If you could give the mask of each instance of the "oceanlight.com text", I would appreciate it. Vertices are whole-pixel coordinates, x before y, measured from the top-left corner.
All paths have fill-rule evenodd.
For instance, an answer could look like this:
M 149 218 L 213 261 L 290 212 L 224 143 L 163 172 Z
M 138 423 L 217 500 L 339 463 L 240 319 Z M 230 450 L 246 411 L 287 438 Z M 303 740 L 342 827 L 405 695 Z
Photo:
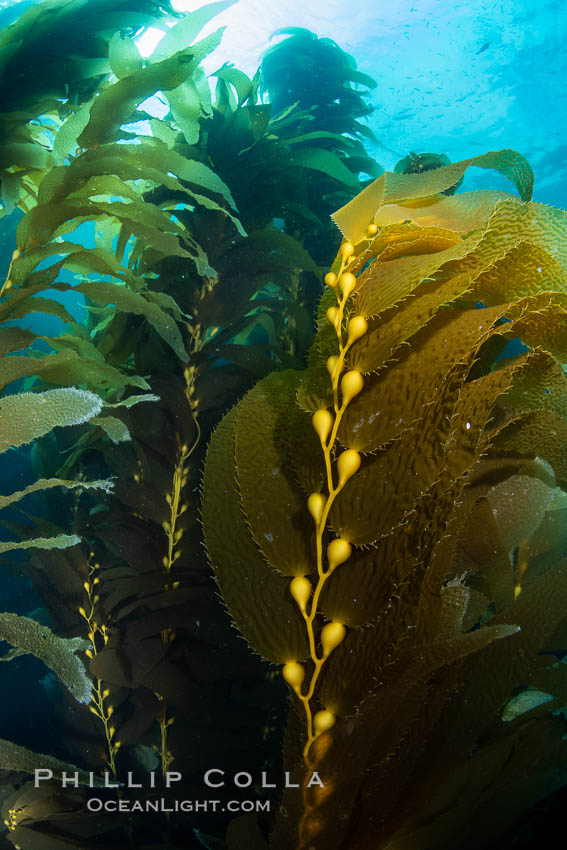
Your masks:
M 161 798 L 155 800 L 123 799 L 117 800 L 113 799 L 105 800 L 94 796 L 87 801 L 87 809 L 91 812 L 122 813 L 146 812 L 157 813 L 185 813 L 198 812 L 202 813 L 231 812 L 242 813 L 270 811 L 270 801 L 264 800 L 230 800 L 224 803 L 219 800 L 168 800 Z

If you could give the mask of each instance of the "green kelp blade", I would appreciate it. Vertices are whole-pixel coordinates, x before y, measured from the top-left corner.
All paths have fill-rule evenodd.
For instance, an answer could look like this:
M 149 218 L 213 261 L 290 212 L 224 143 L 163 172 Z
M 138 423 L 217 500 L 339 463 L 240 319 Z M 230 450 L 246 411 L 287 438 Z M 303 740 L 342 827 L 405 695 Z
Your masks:
M 33 493 L 40 492 L 57 487 L 63 487 L 67 489 L 95 489 L 110 493 L 114 486 L 114 482 L 110 480 L 88 481 L 69 481 L 61 479 L 52 478 L 50 479 L 40 479 L 24 489 L 0 497 L 0 510 L 18 502 Z M 62 534 L 49 537 L 34 537 L 14 542 L 0 542 L 0 553 L 18 550 L 38 549 L 45 550 L 62 549 L 75 546 L 81 542 L 81 538 L 74 534 Z M 90 421 L 96 422 L 96 418 Z
M 20 293 L 15 292 L 1 306 L 7 308 L 5 312 L 0 309 L 1 321 L 20 319 L 24 319 L 33 313 L 55 316 L 60 319 L 63 324 L 74 326 L 74 318 L 65 308 L 60 301 L 48 297 L 44 298 L 36 296 L 29 298 L 27 297 L 28 293 L 24 290 L 22 298 L 18 301 L 16 296 Z M 67 284 L 55 287 L 63 291 L 70 288 Z M 39 290 L 45 289 L 45 286 L 39 286 Z
M 201 102 L 199 93 L 192 79 L 188 79 L 175 89 L 166 95 L 167 100 L 175 123 L 183 135 L 188 145 L 196 145 L 199 139 L 200 133 Z
M 1 198 L 3 206 L 3 210 L 4 214 L 9 215 L 13 212 L 20 199 L 20 186 L 18 178 L 10 172 L 0 170 Z
M 92 647 L 90 641 L 80 637 L 68 638 L 58 637 L 46 626 L 30 618 L 3 611 L 0 615 L 0 639 L 7 642 L 13 647 L 33 655 L 41 660 L 49 667 L 72 694 L 79 703 L 88 704 L 91 698 L 92 683 L 87 675 L 84 663 L 75 653 Z
M 235 407 L 221 422 L 214 433 L 209 446 L 204 470 L 202 512 L 204 533 L 209 557 L 224 601 L 239 630 L 251 646 L 266 658 L 277 663 L 303 659 L 308 655 L 307 638 L 303 619 L 289 592 L 289 579 L 280 575 L 267 564 L 253 539 L 244 517 L 235 471 L 234 440 L 238 411 Z
M 33 549 L 39 549 L 46 550 L 70 548 L 81 543 L 81 538 L 76 535 L 61 534 L 47 538 L 33 538 L 24 541 L 7 543 L 0 541 L 0 553 L 4 553 L 9 551 Z
M 102 400 L 94 393 L 72 387 L 68 387 L 36 393 L 24 393 L 10 396 L 0 399 L 0 453 L 25 444 L 46 434 L 55 427 L 82 424 L 100 413 L 103 405 Z
M 96 175 L 91 177 L 67 196 L 67 199 L 74 202 L 86 199 L 99 200 L 106 202 L 112 202 L 116 199 L 121 198 L 134 202 L 139 202 L 141 199 L 140 193 L 133 187 L 114 175 Z M 45 179 L 40 186 L 40 192 L 38 192 L 38 201 L 41 196 L 41 187 L 45 186 Z M 46 201 L 40 199 L 39 203 L 45 203 Z
M 12 271 L 12 279 L 14 283 L 23 284 L 26 288 L 29 284 L 29 279 L 39 263 L 55 255 L 68 256 L 72 253 L 79 253 L 84 251 L 83 247 L 75 243 L 62 241 L 49 243 L 38 247 L 31 248 L 20 255 L 13 264 Z
M 144 137 L 138 145 L 109 143 L 95 149 L 86 151 L 64 168 L 53 169 L 43 180 L 39 190 L 42 203 L 62 200 L 92 177 L 114 175 L 123 180 L 138 180 L 148 178 L 176 190 L 184 189 L 175 180 L 171 182 L 173 176 L 190 184 L 194 184 L 202 190 L 220 195 L 236 210 L 235 203 L 228 186 L 210 167 L 196 160 L 188 159 L 156 138 Z
M 226 64 L 211 75 L 223 80 L 233 86 L 238 96 L 238 106 L 241 106 L 247 99 L 253 91 L 253 87 L 252 80 L 243 72 L 238 69 Z
M 284 372 L 270 375 L 257 384 L 239 404 L 236 412 L 235 455 L 239 489 L 242 507 L 251 535 L 268 562 L 283 575 L 292 576 L 309 574 L 314 570 L 315 560 L 312 519 L 306 510 L 306 499 L 294 479 L 290 461 L 286 456 L 285 429 L 289 409 L 295 402 L 299 373 Z M 285 513 L 280 509 L 285 504 Z
M 103 281 L 94 281 L 82 284 L 74 288 L 100 305 L 114 304 L 117 310 L 144 316 L 162 338 L 173 350 L 182 362 L 188 361 L 188 355 L 183 344 L 182 336 L 174 318 L 155 304 L 146 299 L 142 293 L 135 292 L 127 288 Z
M 52 770 L 54 777 L 61 778 L 64 773 L 68 776 L 78 775 L 80 783 L 89 786 L 104 786 L 104 778 L 95 776 L 71 764 L 66 763 L 49 755 L 36 753 L 7 740 L 0 739 L 0 762 L 5 770 L 33 774 L 36 769 L 45 769 Z
M 0 145 L 0 169 L 11 166 L 15 163 L 21 168 L 24 167 L 36 169 L 43 169 L 47 162 L 48 155 L 46 150 L 38 145 L 27 142 L 16 142 L 6 145 Z
M 141 70 L 143 65 L 143 60 L 137 45 L 128 35 L 123 32 L 116 32 L 110 40 L 108 47 L 108 56 L 110 68 L 115 76 L 119 79 L 129 76 Z
M 467 168 L 474 166 L 496 170 L 513 182 L 523 201 L 530 201 L 533 185 L 533 173 L 526 159 L 520 154 L 511 150 L 501 150 L 458 162 L 419 174 L 400 174 L 393 172 L 387 172 L 367 187 L 355 198 L 331 216 L 345 237 L 354 243 L 364 236 L 368 225 L 374 221 L 375 213 L 384 205 L 427 198 L 434 198 L 460 180 Z
M 160 400 L 160 397 L 154 394 L 147 393 L 143 395 L 131 395 L 119 402 L 113 403 L 105 403 L 105 409 L 124 407 L 128 409 L 142 402 L 155 402 Z
M 360 182 L 355 174 L 349 170 L 340 158 L 335 154 L 322 148 L 303 148 L 294 152 L 291 161 L 293 165 L 299 166 L 321 172 L 331 177 L 335 180 L 354 189 L 360 188 Z
M 193 51 L 185 49 L 158 63 L 149 66 L 121 79 L 98 95 L 91 107 L 89 121 L 77 139 L 78 146 L 85 148 L 95 148 L 106 142 L 115 140 L 121 125 L 131 119 L 132 114 L 141 102 L 159 90 L 166 91 L 174 89 L 188 78 L 202 57 L 197 59 Z M 217 46 L 220 36 L 216 44 L 211 39 L 211 44 Z
M 33 207 L 20 221 L 16 231 L 16 240 L 19 250 L 23 252 L 49 242 L 57 228 L 64 223 L 79 217 L 92 217 L 96 216 L 96 210 L 91 206 L 80 207 L 68 204 L 52 204 L 48 206 Z
M 206 24 L 216 16 L 234 4 L 237 0 L 218 0 L 218 2 L 209 3 L 193 11 L 188 13 L 166 32 L 156 46 L 151 56 L 152 62 L 161 60 L 170 56 L 177 51 L 181 51 L 191 45 Z
M 96 481 L 70 481 L 54 478 L 48 479 L 39 479 L 31 485 L 20 491 L 14 492 L 8 495 L 4 495 L 0 496 L 0 510 L 20 500 L 29 495 L 38 491 L 44 491 L 56 487 L 63 487 L 69 489 L 81 488 L 102 490 L 107 493 L 111 492 L 114 486 L 112 481 L 108 479 Z
M 122 389 L 127 386 L 135 386 L 141 389 L 148 389 L 148 383 L 143 379 L 128 375 L 113 366 L 85 356 L 80 352 L 69 350 L 63 350 L 58 353 L 39 357 L 14 356 L 0 359 L 0 390 L 12 382 L 23 377 L 40 376 L 51 384 L 84 384 L 88 390 L 95 392 Z
M 96 417 L 91 420 L 91 424 L 98 425 L 106 434 L 114 444 L 128 441 L 132 439 L 129 429 L 124 422 L 116 417 L 104 416 L 106 417 Z
M 63 164 L 67 158 L 74 154 L 78 146 L 77 140 L 79 135 L 83 132 L 88 122 L 90 113 L 90 103 L 86 102 L 76 111 L 69 116 L 57 132 L 54 140 L 52 154 L 54 162 L 58 165 Z
M 17 327 L 0 328 L 0 358 L 6 354 L 27 349 L 37 338 L 36 334 Z

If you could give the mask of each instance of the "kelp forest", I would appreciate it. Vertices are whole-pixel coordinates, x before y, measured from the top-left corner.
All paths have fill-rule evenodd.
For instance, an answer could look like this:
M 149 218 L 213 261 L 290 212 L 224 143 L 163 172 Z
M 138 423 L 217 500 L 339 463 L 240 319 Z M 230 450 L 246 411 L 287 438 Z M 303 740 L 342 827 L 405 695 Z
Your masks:
M 202 30 L 235 0 L 220 0 L 183 15 L 154 0 L 44 0 L 0 31 L 0 414 L 2 602 L 0 619 L 2 702 L 25 706 L 21 722 L 3 723 L 0 744 L 1 847 L 40 850 L 199 848 L 214 850 L 468 850 L 541 846 L 541 814 L 567 781 L 567 405 L 567 213 L 532 201 L 533 172 L 522 154 L 506 149 L 451 163 L 442 153 L 411 153 L 388 173 L 367 152 L 373 81 L 335 42 L 298 27 L 279 30 L 252 78 L 228 62 L 207 76 L 201 65 L 221 45 L 222 27 L 203 37 Z M 465 190 L 469 167 L 507 178 L 508 189 Z M 150 56 L 143 59 L 136 39 L 152 26 L 164 33 Z

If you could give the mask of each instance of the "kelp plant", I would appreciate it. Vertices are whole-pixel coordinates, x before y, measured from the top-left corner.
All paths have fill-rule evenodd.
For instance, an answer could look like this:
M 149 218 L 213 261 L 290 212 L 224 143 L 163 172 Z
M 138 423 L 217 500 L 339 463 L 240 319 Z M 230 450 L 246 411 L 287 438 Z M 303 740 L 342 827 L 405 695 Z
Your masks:
M 16 232 L 17 248 L 4 282 L 0 306 L 1 392 L 12 394 L 22 380 L 33 396 L 81 391 L 97 401 L 89 427 L 56 431 L 34 445 L 32 457 L 41 482 L 57 479 L 76 496 L 105 474 L 113 477 L 112 498 L 73 498 L 46 506 L 47 515 L 9 526 L 27 547 L 37 534 L 34 523 L 68 544 L 68 548 L 44 551 L 19 566 L 31 579 L 56 632 L 81 640 L 92 680 L 89 705 L 79 709 L 67 700 L 60 708 L 62 749 L 94 770 L 165 771 L 174 759 L 190 790 L 211 749 L 239 765 L 242 751 L 256 751 L 259 769 L 278 747 L 278 725 L 264 692 L 283 690 L 282 682 L 266 682 L 266 667 L 237 639 L 217 599 L 201 544 L 197 487 L 206 439 L 222 414 L 256 379 L 281 366 L 299 368 L 312 337 L 311 301 L 322 277 L 293 221 L 301 221 L 311 244 L 334 244 L 338 232 L 311 207 L 321 186 L 345 202 L 363 186 L 358 175 L 371 166 L 360 145 L 320 119 L 316 135 L 309 135 L 309 106 L 294 107 L 285 119 L 259 100 L 258 75 L 252 81 L 230 66 L 218 69 L 215 98 L 198 63 L 220 42 L 221 30 L 197 42 L 202 27 L 231 2 L 212 3 L 185 16 L 167 31 L 149 59 L 142 59 L 133 37 L 150 23 L 163 27 L 169 7 L 140 7 L 89 0 L 81 6 L 81 48 L 64 63 L 74 14 L 80 4 L 50 1 L 32 8 L 2 34 L 5 82 L 25 76 L 20 116 L 14 103 L 4 116 L 6 131 L 38 149 L 4 146 L 2 170 L 5 210 L 16 204 L 25 213 Z M 24 786 L 16 792 L 32 843 L 47 829 L 53 838 L 56 807 L 44 808 L 42 795 Z M 143 101 L 156 94 L 168 104 L 170 114 L 159 120 L 145 112 Z M 39 331 L 46 316 L 65 325 L 57 337 Z M 344 127 L 352 135 L 363 101 L 359 94 Z M 280 170 L 259 172 L 266 150 L 272 151 Z M 27 76 L 35 50 L 42 58 L 43 75 Z M 249 699 L 256 713 L 265 709 L 264 729 L 250 723 Z M 25 846 L 24 835 L 10 815 L 11 840 Z M 63 828 L 75 834 L 77 818 L 70 815 Z M 31 331 L 11 326 L 38 317 Z M 233 685 L 235 678 L 249 686 L 244 698 Z M 72 68 L 77 82 L 65 82 L 65 67 Z M 250 185 L 267 200 L 259 208 Z M 348 99 L 349 73 L 341 82 Z M 318 246 L 326 264 L 333 256 Z
M 176 220 L 166 203 L 162 209 L 143 198 L 157 184 L 179 193 L 187 205 L 200 204 L 227 217 L 236 233 L 244 230 L 229 208 L 234 205 L 228 188 L 209 167 L 185 159 L 156 136 L 138 140 L 138 144 L 117 144 L 134 136 L 121 125 L 147 116 L 136 107 L 159 89 L 167 94 L 198 73 L 198 62 L 220 42 L 221 30 L 193 45 L 201 27 L 228 3 L 217 3 L 183 19 L 168 31 L 146 68 L 133 42 L 111 26 L 122 21 L 122 8 L 109 18 L 107 3 L 90 2 L 85 25 L 93 44 L 108 54 L 116 82 L 91 87 L 80 110 L 66 103 L 70 115 L 60 127 L 58 117 L 43 114 L 61 93 L 47 72 L 37 96 L 32 84 L 29 107 L 41 112 L 44 169 L 27 176 L 12 201 L 28 212 L 19 222 L 15 249 L 0 294 L 1 392 L 14 392 L 16 380 L 47 390 L 12 394 L 0 400 L 0 452 L 46 435 L 56 426 L 94 424 L 98 429 L 74 431 L 64 472 L 74 471 L 79 481 L 62 474 L 43 477 L 22 491 L 3 498 L 0 507 L 11 505 L 30 494 L 60 486 L 80 492 L 102 487 L 108 495 L 112 481 L 90 481 L 78 461 L 93 443 L 117 445 L 131 440 L 132 408 L 142 401 L 158 402 L 156 394 L 134 392 L 151 389 L 148 381 L 135 373 L 138 337 L 134 332 L 130 349 L 115 351 L 127 322 L 140 318 L 173 353 L 183 386 L 181 397 L 188 434 L 177 428 L 178 458 L 170 452 L 159 532 L 166 535 L 166 544 L 159 556 L 149 547 L 157 568 L 150 579 L 152 600 L 143 600 L 150 612 L 157 596 L 158 615 L 164 592 L 179 588 L 179 581 L 168 581 L 183 531 L 176 523 L 187 507 L 179 502 L 189 450 L 183 441 L 186 435 L 190 446 L 197 443 L 196 407 L 186 347 L 188 318 L 167 293 L 153 291 L 148 284 L 157 276 L 152 266 L 173 253 L 195 263 L 203 277 L 215 276 L 200 245 Z M 91 703 L 89 711 L 68 713 L 79 718 L 80 738 L 73 750 L 84 761 L 85 741 L 95 738 L 91 765 L 116 773 L 115 758 L 121 742 L 116 736 L 116 692 L 122 684 L 138 686 L 137 669 L 132 667 L 125 683 L 123 669 L 111 696 L 106 675 L 116 655 L 108 624 L 113 607 L 128 599 L 132 611 L 133 584 L 140 601 L 149 594 L 142 578 L 115 570 L 122 581 L 103 594 L 98 561 L 76 548 L 64 553 L 55 550 L 77 546 L 91 530 L 91 510 L 78 500 L 63 512 L 82 534 L 58 532 L 38 537 L 33 525 L 51 529 L 58 526 L 44 517 L 9 527 L 22 539 L 1 545 L 0 551 L 42 549 L 42 557 L 22 566 L 31 576 L 57 630 L 77 637 L 63 639 L 31 619 L 2 614 L 1 636 L 14 647 L 5 660 L 33 651 L 53 669 L 76 697 L 71 685 L 82 670 L 81 703 Z M 155 659 L 151 702 L 143 733 L 157 717 L 161 739 L 158 755 L 165 771 L 170 757 L 165 733 L 171 721 L 158 703 L 177 680 L 174 667 L 164 683 L 165 665 L 159 665 L 174 635 L 172 618 L 166 628 L 152 622 L 149 633 L 159 638 L 140 647 L 147 660 L 151 643 Z M 46 39 L 46 21 L 54 20 L 54 32 L 69 25 L 66 5 L 51 2 L 29 11 L 5 33 L 3 41 L 14 46 L 3 55 L 17 68 L 38 34 Z M 30 772 L 49 760 L 2 741 L 2 768 Z M 38 330 L 26 331 L 17 325 L 35 315 L 55 317 L 65 324 L 65 333 L 51 338 Z M 97 223 L 94 247 L 74 240 L 74 232 L 82 223 Z M 19 146 L 3 148 L 7 175 L 19 175 Z M 59 434 L 41 460 L 51 468 L 61 460 L 55 446 L 66 439 Z M 94 321 L 89 328 L 77 321 L 75 312 L 86 298 Z M 35 820 L 35 799 L 28 789 L 24 819 Z M 10 838 L 24 846 L 25 836 L 10 816 Z M 84 649 L 94 680 L 88 679 L 84 661 L 73 653 Z M 49 820 L 52 810 L 40 807 L 39 820 Z M 168 506 L 165 496 L 173 478 L 174 494 Z M 166 515 L 176 509 L 171 528 L 166 528 Z M 114 591 L 108 607 L 102 608 L 102 597 Z M 60 674 L 67 667 L 75 671 L 75 679 Z M 51 655 L 44 652 L 47 639 L 55 647 Z M 140 27 L 152 19 L 140 13 Z M 145 499 L 145 514 L 153 512 Z
M 533 177 L 527 162 L 514 151 L 500 151 L 417 174 L 385 173 L 333 217 L 346 238 L 325 281 L 317 334 L 306 371 L 271 374 L 250 391 L 217 427 L 208 450 L 203 484 L 203 518 L 207 550 L 224 600 L 243 636 L 256 651 L 279 666 L 292 694 L 284 755 L 287 769 L 300 788 L 287 790 L 269 842 L 270 850 L 409 850 L 468 850 L 500 844 L 528 807 L 565 782 L 565 726 L 561 708 L 567 699 L 567 666 L 560 660 L 566 647 L 567 535 L 567 380 L 561 363 L 567 359 L 567 213 L 530 201 Z M 497 169 L 514 183 L 521 197 L 494 190 L 445 195 L 470 166 Z M 236 850 L 246 829 L 251 846 L 266 846 L 255 826 L 237 820 L 226 840 Z
M 59 0 L 49 0 L 29 6 L 18 19 L 0 33 L 0 83 L 1 87 L 0 134 L 0 195 L 3 205 L 0 216 L 9 215 L 16 205 L 25 212 L 34 205 L 37 194 L 37 186 L 49 164 L 52 135 L 69 116 L 90 100 L 110 71 L 108 59 L 108 40 L 117 31 L 139 34 L 146 27 L 160 24 L 164 18 L 176 15 L 167 2 L 120 0 L 74 0 L 64 3 Z

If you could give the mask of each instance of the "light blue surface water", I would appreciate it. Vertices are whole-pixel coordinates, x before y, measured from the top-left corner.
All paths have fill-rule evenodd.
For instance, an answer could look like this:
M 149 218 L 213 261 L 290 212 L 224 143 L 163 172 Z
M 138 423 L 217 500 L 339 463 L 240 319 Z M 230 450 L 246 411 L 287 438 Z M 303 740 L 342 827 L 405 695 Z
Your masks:
M 446 153 L 453 161 L 501 148 L 515 148 L 528 158 L 536 174 L 534 199 L 563 208 L 567 205 L 567 94 L 564 83 L 567 73 L 567 13 L 563 0 L 454 0 L 394 0 L 378 2 L 363 0 L 317 0 L 311 3 L 292 0 L 239 0 L 215 18 L 202 33 L 226 26 L 221 45 L 203 64 L 210 74 L 227 60 L 252 76 L 275 30 L 282 27 L 304 27 L 335 41 L 356 59 L 359 70 L 372 76 L 378 84 L 371 97 L 375 110 L 367 121 L 379 140 L 379 145 L 368 145 L 369 151 L 387 170 L 410 151 Z M 17 16 L 30 2 L 0 1 L 0 28 Z M 468 176 L 468 188 L 495 187 L 494 177 L 475 170 Z M 145 33 L 141 43 L 148 53 L 162 34 L 156 31 Z M 180 11 L 190 11 L 202 5 L 198 0 L 176 0 L 174 6 Z
M 212 61 L 229 59 L 244 70 L 252 73 L 272 31 L 282 26 L 302 26 L 333 40 L 354 56 L 360 70 L 374 77 L 378 84 L 373 93 L 374 112 L 368 122 L 381 143 L 371 152 L 387 170 L 411 150 L 445 153 L 453 160 L 471 157 L 491 149 L 511 147 L 528 157 L 536 174 L 535 200 L 564 207 L 567 203 L 566 164 L 567 95 L 563 83 L 567 69 L 567 54 L 564 49 L 567 32 L 567 12 L 561 0 L 467 0 L 398 0 L 371 3 L 364 0 L 333 0 L 303 3 L 292 0 L 263 3 L 259 0 L 241 0 L 215 20 L 215 25 L 228 24 L 222 44 Z

